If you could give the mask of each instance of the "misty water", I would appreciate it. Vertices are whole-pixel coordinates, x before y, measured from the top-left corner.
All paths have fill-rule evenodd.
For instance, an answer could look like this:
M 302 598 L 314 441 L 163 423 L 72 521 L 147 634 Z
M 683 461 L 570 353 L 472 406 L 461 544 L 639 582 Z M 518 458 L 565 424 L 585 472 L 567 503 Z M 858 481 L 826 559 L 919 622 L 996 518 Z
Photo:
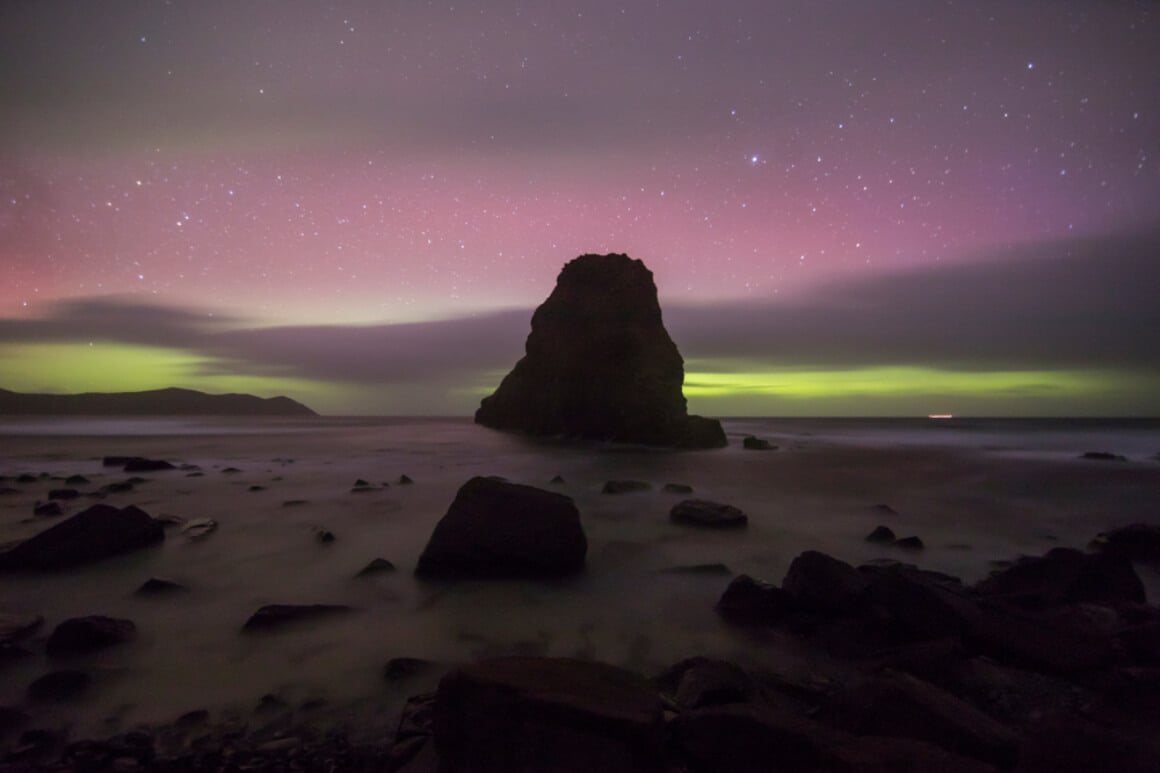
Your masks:
M 513 652 L 594 658 L 650 673 L 693 654 L 724 656 L 759 667 L 769 658 L 810 660 L 722 623 L 712 609 L 730 576 L 672 572 L 673 568 L 712 563 L 778 583 L 796 554 L 814 548 L 856 564 L 891 557 L 977 581 L 999 561 L 1060 546 L 1084 547 L 1102 529 L 1154 518 L 1160 495 L 1160 423 L 1153 421 L 728 420 L 729 449 L 691 452 L 540 442 L 479 428 L 468 419 L 305 419 L 11 420 L 0 423 L 0 474 L 86 475 L 85 492 L 130 475 L 100 464 L 106 454 L 143 455 L 201 467 L 200 478 L 178 470 L 145 474 L 148 482 L 104 500 L 119 506 L 135 504 L 153 515 L 216 519 L 219 529 L 196 541 L 171 528 L 163 545 L 65 573 L 0 577 L 0 611 L 43 614 L 42 641 L 66 617 L 94 614 L 131 618 L 139 629 L 136 640 L 75 661 L 53 662 L 34 640 L 35 654 L 5 666 L 0 705 L 22 705 L 27 684 L 52 668 L 76 665 L 95 674 L 94 687 L 77 703 L 30 708 L 40 723 L 70 725 L 75 733 L 108 733 L 139 723 L 168 722 L 193 709 L 246 715 L 264 694 L 275 694 L 294 707 L 321 698 L 327 711 L 388 727 L 406 696 L 433 687 L 435 676 L 388 685 L 382 667 L 393 657 L 420 657 L 448 664 Z M 459 486 L 474 475 L 492 475 L 561 492 L 575 499 L 590 544 L 586 572 L 562 582 L 426 582 L 411 576 L 417 558 Z M 661 490 L 666 482 L 691 485 L 695 496 L 738 506 L 751 518 L 745 531 L 709 532 L 670 524 L 668 510 L 685 496 Z M 271 603 L 352 605 L 357 612 L 266 635 L 240 635 L 242 624 L 260 606 Z M 45 479 L 0 498 L 0 543 L 25 538 L 58 520 L 31 516 L 33 503 L 62 481 Z M 863 541 L 878 523 L 926 542 L 916 554 Z M 188 585 L 191 592 L 161 597 L 137 597 L 132 592 L 150 576 Z M 648 491 L 617 495 L 600 493 L 609 479 L 636 479 L 652 484 Z M 355 579 L 356 572 L 377 556 L 397 565 L 394 573 Z M 742 451 L 739 440 L 748 433 L 768 438 L 778 451 Z M 1077 458 L 1093 449 L 1121 454 L 1126 462 L 1100 462 Z M 1154 602 L 1159 578 L 1140 567 Z M 64 504 L 69 515 L 94 502 L 84 497 Z M 358 478 L 375 485 L 376 491 L 352 493 Z M 319 544 L 315 529 L 333 531 L 335 542 Z

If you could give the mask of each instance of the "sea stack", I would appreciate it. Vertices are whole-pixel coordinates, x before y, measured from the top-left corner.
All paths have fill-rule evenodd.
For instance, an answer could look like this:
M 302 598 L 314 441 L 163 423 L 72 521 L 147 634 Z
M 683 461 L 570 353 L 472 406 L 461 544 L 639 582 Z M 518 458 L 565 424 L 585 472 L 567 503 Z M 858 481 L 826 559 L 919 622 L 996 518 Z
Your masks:
M 564 265 L 554 291 L 534 313 L 524 355 L 491 396 L 484 398 L 475 415 L 475 422 L 496 429 L 540 436 L 560 436 L 682 448 L 714 448 L 728 445 L 719 421 L 688 415 L 682 388 L 684 376 L 682 357 L 664 327 L 652 273 L 642 263 L 623 254 L 585 254 Z

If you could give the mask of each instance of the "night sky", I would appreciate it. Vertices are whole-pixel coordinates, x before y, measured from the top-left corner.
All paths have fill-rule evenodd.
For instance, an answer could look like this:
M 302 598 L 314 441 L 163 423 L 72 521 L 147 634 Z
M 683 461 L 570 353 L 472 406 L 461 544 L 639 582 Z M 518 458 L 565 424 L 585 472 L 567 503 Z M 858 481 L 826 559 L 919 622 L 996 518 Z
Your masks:
M 667 326 L 685 357 L 690 408 L 716 415 L 1159 415 L 1160 406 L 1160 4 L 1125 0 L 581 2 L 406 2 L 7 0 L 0 9 L 0 387 L 24 391 L 113 391 L 171 386 L 290 395 L 325 413 L 468 414 L 520 356 L 532 309 L 550 293 L 562 264 L 583 252 L 627 252 L 654 271 Z

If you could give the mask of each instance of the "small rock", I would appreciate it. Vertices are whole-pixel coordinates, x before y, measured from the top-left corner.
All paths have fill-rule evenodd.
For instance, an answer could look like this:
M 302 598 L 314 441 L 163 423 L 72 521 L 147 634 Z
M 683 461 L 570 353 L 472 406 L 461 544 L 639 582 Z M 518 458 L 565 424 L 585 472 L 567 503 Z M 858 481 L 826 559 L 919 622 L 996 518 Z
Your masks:
M 372 486 L 368 481 L 360 478 L 355 481 L 352 487 L 355 488 L 364 488 Z
M 1090 451 L 1082 454 L 1080 458 L 1090 460 L 1123 462 L 1128 460 L 1124 456 L 1104 451 Z
M 675 524 L 718 529 L 737 529 L 746 527 L 748 522 L 746 514 L 734 506 L 703 500 L 692 499 L 680 502 L 670 510 L 670 520 Z
M 190 588 L 179 583 L 159 578 L 153 577 L 145 581 L 135 592 L 136 595 L 164 595 L 179 592 L 187 592 Z
M 722 563 L 705 563 L 703 564 L 683 565 L 671 567 L 661 570 L 665 573 L 701 575 L 714 576 L 727 576 L 732 574 L 728 566 Z
M 136 635 L 136 627 L 131 620 L 98 615 L 93 615 L 65 620 L 56 627 L 46 643 L 46 652 L 51 656 L 55 657 L 85 654 L 127 641 Z
M 777 446 L 772 445 L 769 441 L 757 437 L 752 435 L 748 435 L 743 439 L 742 448 L 749 450 L 777 450 Z
M 54 489 L 49 491 L 48 496 L 48 500 L 69 500 L 78 498 L 81 494 L 78 490 L 70 488 L 63 489 Z
M 129 481 L 122 481 L 103 485 L 100 490 L 106 493 L 122 493 L 132 491 L 134 487 L 133 483 Z
M 782 589 L 767 583 L 760 582 L 748 575 L 743 575 L 734 578 L 726 589 L 716 605 L 716 611 L 730 622 L 753 625 L 774 625 L 793 609 L 792 598 Z
M 647 490 L 652 487 L 649 483 L 635 480 L 610 480 L 605 483 L 602 489 L 602 493 L 607 494 L 616 494 L 637 492 Z
M 672 483 L 666 483 L 662 488 L 663 492 L 685 495 L 692 494 L 694 490 L 693 487 L 686 484 Z
M 335 535 L 327 529 L 320 528 L 315 530 L 315 540 L 321 544 L 331 544 L 336 540 Z
M 251 485 L 248 489 L 249 492 L 258 492 L 266 490 L 266 487 L 261 485 Z
M 916 536 L 910 536 L 898 539 L 892 544 L 896 547 L 908 550 L 920 550 L 924 548 L 924 544 L 920 538 Z
M 561 475 L 557 474 L 557 475 L 553 477 L 550 481 L 550 483 L 555 484 L 565 484 L 565 479 Z
M 302 500 L 287 500 L 282 503 L 282 507 L 295 507 L 304 505 L 308 503 L 308 500 Z
M 397 482 L 398 485 L 409 485 L 414 483 L 413 479 L 405 474 L 401 474 Z
M 396 570 L 395 564 L 383 558 L 375 558 L 354 576 L 361 577 L 391 572 Z
M 878 525 L 870 534 L 865 537 L 865 541 L 875 543 L 893 543 L 896 539 L 895 533 L 889 528 L 883 525 Z
M 87 485 L 90 481 L 84 475 L 75 474 L 68 477 L 64 481 L 66 485 L 70 486 Z
M 383 670 L 383 679 L 389 683 L 394 683 L 414 677 L 433 669 L 435 665 L 432 661 L 420 658 L 406 657 L 399 657 L 388 660 Z
M 39 479 L 37 477 L 29 473 L 25 473 L 17 476 L 16 481 L 19 483 L 32 483 L 37 481 Z
M 193 539 L 202 539 L 217 530 L 218 524 L 215 519 L 207 518 L 201 518 L 188 521 L 182 528 L 182 534 L 188 538 Z
M 58 502 L 54 501 L 50 501 L 45 503 L 37 503 L 34 507 L 34 515 L 38 516 L 47 517 L 59 516 L 63 514 L 63 510 Z
M 275 604 L 261 607 L 244 624 L 242 631 L 246 633 L 277 630 L 293 623 L 338 615 L 352 611 L 351 607 L 343 605 L 316 604 L 308 605 L 291 605 Z
M 238 468 L 230 466 L 232 467 L 226 467 L 220 471 L 224 474 L 234 474 L 242 472 L 242 470 Z

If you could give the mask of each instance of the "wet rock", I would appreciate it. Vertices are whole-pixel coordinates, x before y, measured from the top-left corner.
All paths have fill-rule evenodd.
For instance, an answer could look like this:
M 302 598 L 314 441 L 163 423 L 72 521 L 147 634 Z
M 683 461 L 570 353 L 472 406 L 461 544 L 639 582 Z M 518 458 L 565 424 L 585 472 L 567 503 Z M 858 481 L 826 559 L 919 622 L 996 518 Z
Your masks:
M 1091 555 L 1069 548 L 1056 548 L 1041 557 L 1023 557 L 1009 567 L 988 577 L 975 586 L 978 592 L 1031 608 L 1083 602 L 1141 603 L 1145 602 L 1145 589 L 1129 561 L 1118 554 Z
M 78 490 L 70 488 L 66 488 L 62 489 L 53 489 L 48 492 L 48 500 L 70 500 L 78 498 L 81 494 Z
M 37 503 L 34 507 L 34 515 L 42 517 L 53 517 L 63 515 L 63 510 L 58 502 L 54 501 L 50 501 L 45 503 Z
M 793 560 L 782 583 L 782 590 L 790 596 L 799 608 L 817 611 L 841 612 L 853 610 L 859 604 L 870 583 L 864 575 L 849 564 L 816 551 L 806 551 Z
M 557 484 L 557 485 L 565 483 L 565 479 L 560 475 L 555 475 L 549 482 L 553 484 Z
M 78 474 L 74 474 L 67 477 L 64 482 L 68 486 L 86 485 L 90 483 L 89 479 L 82 475 Z
M 367 481 L 361 478 L 356 480 L 352 486 L 352 488 L 362 488 L 369 487 L 372 485 Z
M 136 635 L 136 625 L 130 620 L 97 615 L 66 619 L 56 627 L 46 643 L 46 652 L 52 657 L 64 657 L 89 653 L 128 641 Z
M 362 577 L 393 572 L 397 569 L 392 562 L 382 558 L 375 558 L 359 571 L 355 576 Z
M 113 455 L 109 456 L 105 456 L 102 460 L 102 465 L 108 467 L 124 467 L 127 463 L 143 458 L 138 456 L 128 456 Z
M 321 544 L 332 544 L 336 538 L 332 532 L 323 528 L 319 528 L 315 530 L 314 536 L 317 542 Z
M 662 488 L 662 492 L 685 495 L 692 494 L 694 490 L 693 487 L 686 484 L 674 483 L 665 483 Z
M 92 681 L 91 677 L 85 672 L 71 669 L 63 669 L 49 672 L 33 681 L 27 688 L 27 695 L 30 700 L 36 702 L 64 702 L 77 697 L 88 689 Z
M 895 534 L 890 528 L 883 525 L 878 525 L 872 532 L 865 537 L 865 541 L 874 543 L 889 544 L 895 542 L 896 538 Z
M 287 500 L 283 501 L 281 506 L 285 508 L 292 507 L 296 507 L 308 504 L 308 500 Z
M 604 485 L 602 489 L 602 493 L 607 494 L 615 494 L 630 493 L 648 490 L 652 487 L 648 482 L 631 480 L 609 480 Z
M 249 492 L 258 492 L 265 491 L 267 487 L 260 485 L 251 485 L 248 489 Z
M 578 660 L 516 657 L 492 660 L 456 669 L 441 679 L 433 711 L 434 744 L 443 770 L 484 771 L 548 770 L 566 772 L 646 773 L 663 771 L 665 754 L 665 731 L 660 698 L 642 677 L 608 665 Z
M 209 518 L 200 518 L 186 521 L 181 530 L 183 536 L 194 540 L 203 539 L 217 530 L 218 524 L 216 520 Z
M 719 771 L 730 773 L 768 773 L 773 770 L 789 773 L 803 773 L 826 769 L 824 765 L 830 748 L 840 736 L 815 723 L 794 714 L 768 706 L 737 703 L 682 712 L 672 724 L 676 744 L 692 762 L 694 770 Z
M 43 571 L 69 568 L 149 546 L 165 539 L 162 526 L 143 511 L 133 506 L 120 509 L 106 504 L 97 504 L 65 520 L 0 554 L 0 571 Z
M 823 717 L 837 727 L 858 735 L 899 736 L 930 742 L 956 754 L 976 758 L 1007 769 L 1016 761 L 1019 737 L 1008 728 L 944 690 L 907 674 L 887 672 L 860 680 L 835 695 L 823 710 Z
M 565 265 L 550 296 L 534 313 L 524 355 L 491 396 L 484 398 L 475 416 L 476 423 L 496 429 L 545 436 L 561 436 L 661 446 L 696 448 L 724 447 L 728 442 L 718 422 L 689 415 L 681 389 L 684 376 L 682 358 L 665 329 L 651 272 L 641 262 L 622 255 L 583 255 Z
M 244 624 L 242 631 L 246 633 L 278 630 L 295 623 L 331 617 L 351 612 L 354 608 L 343 605 L 314 604 L 308 605 L 293 605 L 275 604 L 261 607 Z
M 135 595 L 152 596 L 168 595 L 176 593 L 188 592 L 189 588 L 179 583 L 161 578 L 151 577 L 135 590 Z
M 397 481 L 397 485 L 410 485 L 414 483 L 413 479 L 406 474 L 402 474 Z
M 896 547 L 908 550 L 921 550 L 925 547 L 923 542 L 918 536 L 907 536 L 909 537 L 900 538 L 894 541 L 893 545 Z
M 119 482 L 115 482 L 102 486 L 100 490 L 106 493 L 122 493 L 132 491 L 134 487 L 133 483 L 129 481 L 123 481 Z
M 1160 524 L 1135 523 L 1099 534 L 1093 542 L 1093 547 L 1102 552 L 1117 555 L 1132 561 L 1151 563 L 1160 563 Z
M 739 529 L 747 526 L 748 518 L 741 510 L 733 506 L 704 500 L 693 499 L 681 501 L 670 510 L 670 520 L 677 524 L 704 528 L 721 529 Z
M 557 577 L 575 574 L 583 569 L 588 544 L 572 499 L 563 495 L 523 485 L 475 477 L 461 487 L 447 513 L 436 526 L 415 570 L 415 575 L 428 578 L 501 577 Z
M 777 450 L 777 446 L 772 445 L 769 441 L 752 435 L 748 435 L 743 438 L 742 447 L 747 450 L 760 450 L 764 451 L 771 450 Z
M 782 589 L 770 584 L 760 582 L 748 575 L 743 574 L 735 578 L 726 589 L 716 605 L 717 612 L 731 622 L 752 625 L 775 625 L 794 609 L 792 598 Z
M 754 698 L 756 692 L 754 682 L 746 672 L 737 665 L 727 661 L 702 657 L 695 657 L 679 662 L 665 671 L 656 681 L 684 709 L 694 709 L 703 707 L 747 702 Z

